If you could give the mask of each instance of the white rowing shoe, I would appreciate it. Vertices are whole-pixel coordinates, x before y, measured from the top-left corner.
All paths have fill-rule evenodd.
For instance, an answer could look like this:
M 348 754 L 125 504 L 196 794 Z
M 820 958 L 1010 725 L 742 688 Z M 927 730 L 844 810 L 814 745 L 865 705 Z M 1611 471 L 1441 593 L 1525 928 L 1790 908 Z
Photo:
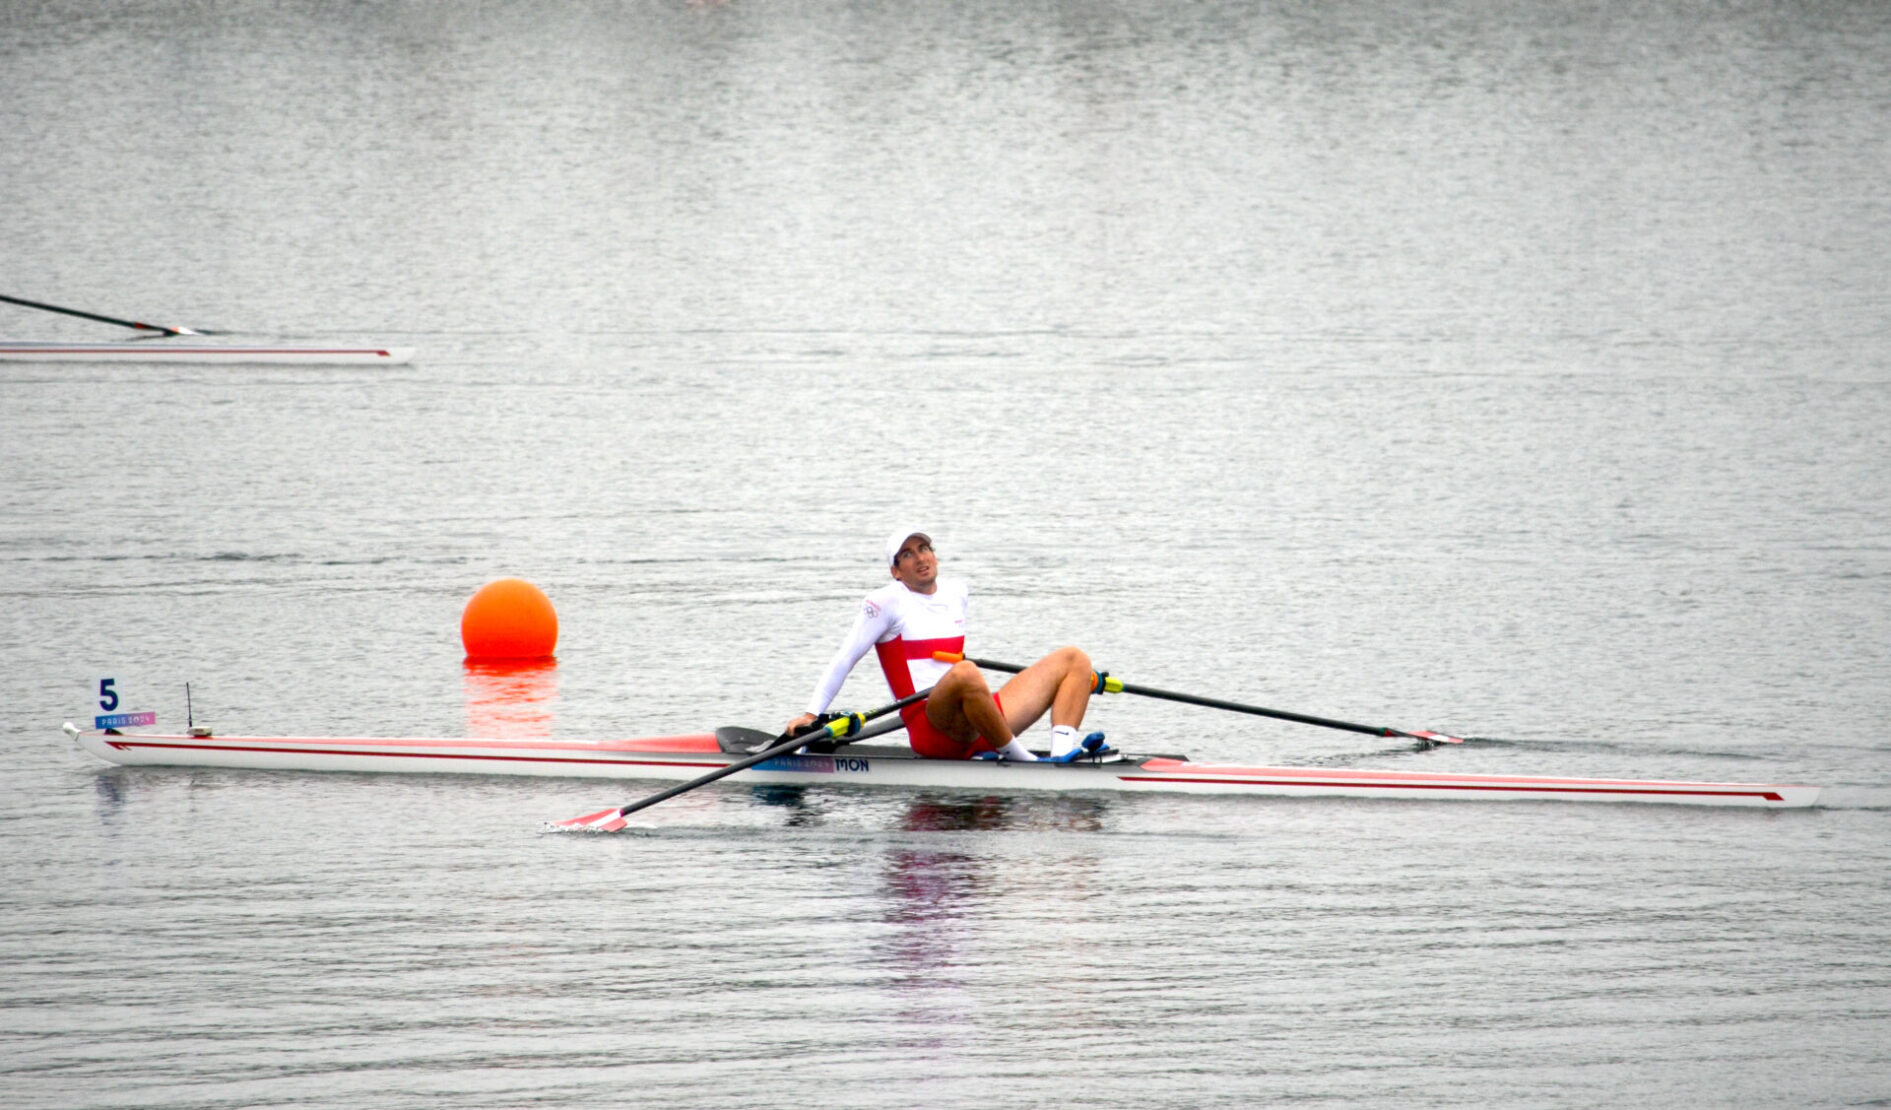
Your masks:
M 1414 799 L 1630 802 L 1778 808 L 1815 805 L 1821 788 L 1807 785 L 1651 781 L 1340 768 L 1234 766 L 1196 763 L 1178 755 L 1124 756 L 1067 764 L 919 759 L 907 747 L 865 743 L 846 745 L 835 753 L 779 756 L 729 777 L 745 784 L 858 785 L 958 790 L 1111 791 Z M 724 729 L 719 736 L 707 734 L 596 742 L 542 740 L 225 736 L 98 732 L 67 724 L 65 729 L 83 749 L 113 764 L 198 766 L 311 771 L 486 774 L 688 781 L 743 758 L 772 737 L 748 730 Z M 573 828 L 607 826 L 619 812 L 615 808 L 560 823 Z

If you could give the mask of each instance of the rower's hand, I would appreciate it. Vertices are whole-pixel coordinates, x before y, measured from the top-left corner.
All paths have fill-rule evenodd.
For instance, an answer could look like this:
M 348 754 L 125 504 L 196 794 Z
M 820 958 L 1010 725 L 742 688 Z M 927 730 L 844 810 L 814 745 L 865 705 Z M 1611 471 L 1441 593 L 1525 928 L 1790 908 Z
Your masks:
M 804 732 L 815 725 L 817 718 L 815 714 L 809 713 L 804 713 L 789 722 L 781 735 L 792 738 Z

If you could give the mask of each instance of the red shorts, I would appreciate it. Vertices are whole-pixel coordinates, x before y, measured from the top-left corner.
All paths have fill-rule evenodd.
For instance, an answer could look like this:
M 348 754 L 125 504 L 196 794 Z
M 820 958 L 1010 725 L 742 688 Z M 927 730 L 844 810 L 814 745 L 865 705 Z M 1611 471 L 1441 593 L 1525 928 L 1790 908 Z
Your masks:
M 914 752 L 923 758 L 965 760 L 973 758 L 980 752 L 996 750 L 997 746 L 982 736 L 975 736 L 971 741 L 960 741 L 943 733 L 929 722 L 926 716 L 926 705 L 922 702 L 905 708 L 901 712 L 907 726 L 910 744 Z M 1002 704 L 995 692 L 992 697 L 1002 714 Z

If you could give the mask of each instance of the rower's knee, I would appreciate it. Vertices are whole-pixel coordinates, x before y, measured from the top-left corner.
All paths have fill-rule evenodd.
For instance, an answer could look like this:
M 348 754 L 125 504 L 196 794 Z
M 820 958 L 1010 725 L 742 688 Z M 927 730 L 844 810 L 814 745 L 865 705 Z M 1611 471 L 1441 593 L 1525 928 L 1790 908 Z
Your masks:
M 984 675 L 976 665 L 968 661 L 960 661 L 952 666 L 942 679 L 940 684 L 950 683 L 952 687 L 970 692 L 987 691 Z
M 1085 674 L 1092 674 L 1092 664 L 1090 658 L 1086 652 L 1074 646 L 1065 646 L 1053 653 L 1055 658 L 1070 671 Z

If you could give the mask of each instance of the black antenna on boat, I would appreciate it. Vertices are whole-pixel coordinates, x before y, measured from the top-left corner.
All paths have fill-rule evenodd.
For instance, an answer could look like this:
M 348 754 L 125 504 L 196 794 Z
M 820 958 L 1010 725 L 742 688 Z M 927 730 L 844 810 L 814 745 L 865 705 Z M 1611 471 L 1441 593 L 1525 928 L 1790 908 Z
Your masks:
M 213 734 L 209 728 L 200 728 L 194 725 L 194 711 L 192 707 L 190 684 L 186 682 L 187 723 L 188 735 L 194 738 L 206 738 Z

